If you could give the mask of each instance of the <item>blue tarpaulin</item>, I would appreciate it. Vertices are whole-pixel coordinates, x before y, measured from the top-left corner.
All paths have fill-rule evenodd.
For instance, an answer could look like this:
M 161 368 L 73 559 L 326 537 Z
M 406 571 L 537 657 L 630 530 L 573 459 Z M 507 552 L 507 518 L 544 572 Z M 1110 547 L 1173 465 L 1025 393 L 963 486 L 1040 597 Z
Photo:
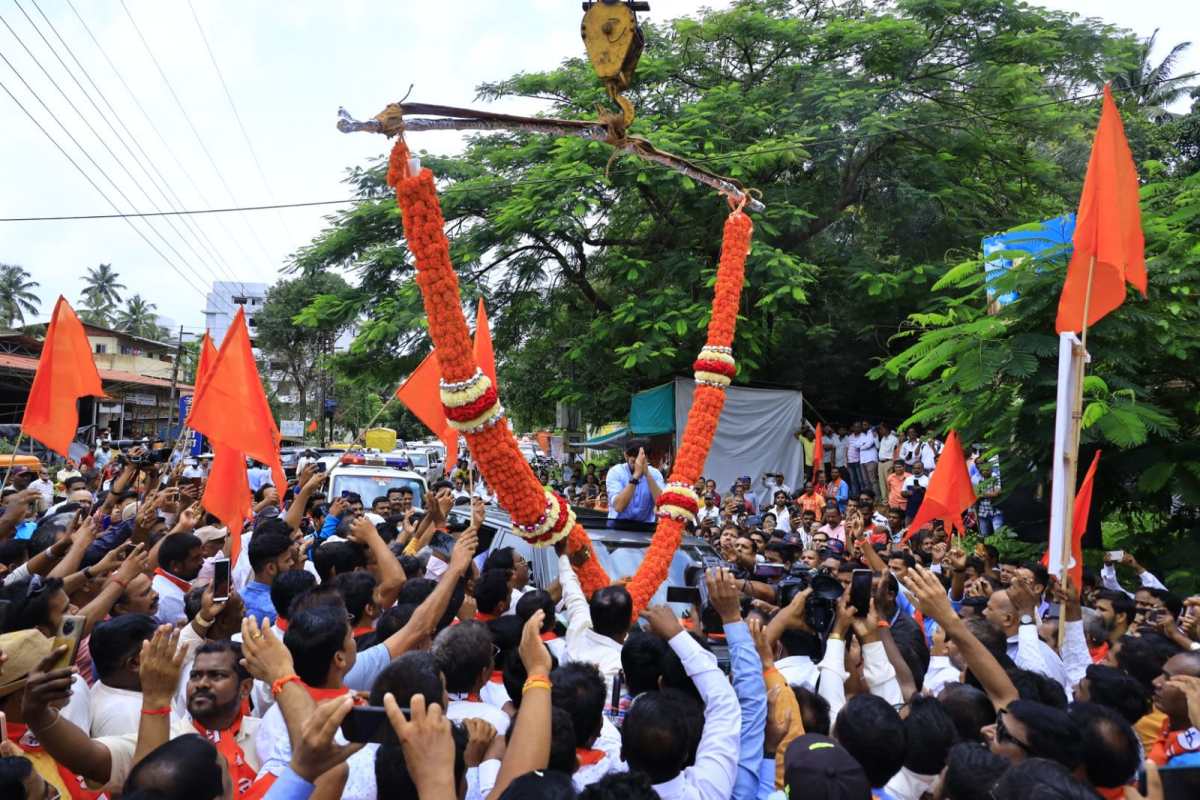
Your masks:
M 1004 251 L 1023 251 L 1035 259 L 1050 254 L 1069 253 L 1075 225 L 1075 214 L 1068 214 L 1002 233 L 983 238 L 982 249 L 985 260 L 985 273 L 988 284 L 988 300 L 999 308 L 1017 299 L 1017 292 L 1009 292 L 998 296 L 992 286 L 993 282 L 1014 266 L 1015 260 L 1008 256 L 992 258 L 992 254 Z

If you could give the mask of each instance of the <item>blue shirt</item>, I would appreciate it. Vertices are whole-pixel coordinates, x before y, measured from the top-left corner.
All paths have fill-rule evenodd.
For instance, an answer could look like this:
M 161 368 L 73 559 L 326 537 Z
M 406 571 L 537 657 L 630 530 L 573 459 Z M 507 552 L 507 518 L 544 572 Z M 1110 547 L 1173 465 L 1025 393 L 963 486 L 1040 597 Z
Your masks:
M 264 800 L 308 800 L 315 790 L 315 786 L 296 774 L 289 765 L 275 781 L 264 796 Z
M 653 467 L 647 465 L 646 472 L 637 483 L 632 497 L 623 511 L 617 511 L 614 503 L 615 497 L 632 482 L 632 470 L 626 462 L 611 467 L 606 475 L 606 490 L 608 497 L 608 520 L 618 519 L 654 523 L 656 519 L 655 510 L 655 503 L 646 478 L 652 478 L 661 489 L 665 485 L 660 471 Z
M 266 616 L 272 625 L 276 622 L 277 613 L 270 596 L 270 586 L 252 579 L 243 589 L 241 595 L 245 607 L 244 616 L 253 618 L 261 624 L 261 620 Z
M 759 794 L 759 771 L 763 759 L 764 737 L 767 714 L 766 686 L 762 674 L 762 665 L 747 626 L 743 621 L 723 626 L 731 662 L 732 681 L 741 709 L 741 729 L 738 766 L 732 796 L 732 800 L 754 800 Z

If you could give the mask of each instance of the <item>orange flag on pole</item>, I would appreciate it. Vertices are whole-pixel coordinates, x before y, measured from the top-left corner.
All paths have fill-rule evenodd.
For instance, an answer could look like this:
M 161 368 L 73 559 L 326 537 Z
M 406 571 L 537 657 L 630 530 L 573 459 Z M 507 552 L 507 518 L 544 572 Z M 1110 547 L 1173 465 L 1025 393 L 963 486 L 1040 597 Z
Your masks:
M 1099 124 L 1097 128 L 1080 200 L 1073 239 L 1074 247 L 1057 313 L 1056 329 L 1059 333 L 1082 331 L 1085 303 L 1089 327 L 1123 303 L 1126 296 L 1126 282 L 1133 284 L 1144 296 L 1147 291 L 1147 277 L 1138 196 L 1138 177 L 1119 113 L 1112 98 L 1110 87 L 1106 84 Z M 1094 260 L 1090 302 L 1087 301 L 1089 267 Z
M 813 461 L 813 475 L 812 480 L 815 485 L 818 481 L 818 474 L 822 467 L 824 455 L 822 423 L 818 422 L 815 429 L 814 436 L 814 442 L 812 459 Z
M 221 446 L 258 460 L 270 468 L 273 483 L 282 498 L 287 486 L 279 457 L 280 435 L 270 410 L 253 355 L 243 310 L 239 309 L 204 382 L 198 387 L 189 418 L 189 425 L 212 440 L 215 454 Z M 234 536 L 233 540 L 235 549 L 239 540 Z
M 245 456 L 239 451 L 227 445 L 213 443 L 214 458 L 206 483 L 202 503 L 205 510 L 217 517 L 226 527 L 231 538 L 231 560 L 237 561 L 240 550 L 240 537 L 244 521 L 251 515 L 252 507 Z
M 495 358 L 488 320 L 482 296 L 478 301 L 476 330 L 473 345 L 473 350 L 476 361 L 480 368 L 491 381 L 494 387 L 499 391 L 495 362 Z
M 1075 495 L 1072 524 L 1072 561 L 1068 571 L 1075 588 L 1079 589 L 1082 585 L 1083 558 L 1082 551 L 1082 541 L 1087 529 L 1093 495 L 1094 479 L 1098 467 L 1101 451 L 1097 451 L 1081 485 Z M 1048 548 L 1041 560 L 1042 565 L 1049 568 L 1050 552 Z
M 207 379 L 217 356 L 217 350 L 208 331 L 206 330 L 201 343 L 197 364 L 196 376 L 194 384 L 194 393 L 198 393 L 201 386 Z
M 909 525 L 905 539 L 935 519 L 941 519 L 948 533 L 956 532 L 963 533 L 962 513 L 977 501 L 957 433 L 951 429 L 939 456 L 918 512 Z
M 78 398 L 86 396 L 105 397 L 90 345 L 81 322 L 65 298 L 60 294 L 49 324 L 21 423 L 21 432 L 66 457 L 78 427 Z

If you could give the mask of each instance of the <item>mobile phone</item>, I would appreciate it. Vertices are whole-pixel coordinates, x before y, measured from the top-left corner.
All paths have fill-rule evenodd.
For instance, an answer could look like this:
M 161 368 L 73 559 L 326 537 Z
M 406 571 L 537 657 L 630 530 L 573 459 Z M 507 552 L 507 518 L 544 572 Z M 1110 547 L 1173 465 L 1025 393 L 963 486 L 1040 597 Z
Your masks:
M 698 607 L 702 606 L 702 598 L 699 588 L 691 586 L 668 586 L 667 589 L 666 599 L 668 603 L 681 603 Z
M 869 611 L 874 575 L 873 570 L 859 569 L 853 571 L 850 588 L 850 604 L 856 609 L 856 616 L 862 618 L 867 616 Z
M 613 681 L 611 701 L 611 707 L 614 711 L 619 710 L 624 678 L 623 670 L 619 670 L 614 677 Z
M 222 602 L 228 599 L 230 590 L 230 577 L 231 563 L 228 559 L 223 558 L 213 561 L 214 574 L 212 582 L 213 600 L 217 602 Z
M 1116 562 L 1120 562 L 1124 558 L 1125 552 L 1122 550 L 1113 550 L 1106 553 L 1107 558 L 1112 561 Z
M 74 663 L 77 649 L 84 632 L 87 617 L 75 615 L 64 615 L 52 646 L 55 649 L 63 645 L 67 645 L 67 650 L 58 660 L 52 668 L 56 670 L 68 668 Z
M 6 716 L 5 712 L 0 712 L 0 742 L 7 741 L 8 739 L 8 734 Z
M 754 572 L 754 577 L 769 580 L 774 580 L 783 577 L 787 572 L 788 568 L 785 564 L 763 563 L 756 565 Z
M 385 708 L 378 706 L 359 706 L 351 709 L 341 724 L 341 732 L 348 742 L 387 744 L 398 744 L 399 740 L 387 717 Z M 409 708 L 401 708 L 406 718 L 410 717 Z
M 317 461 L 315 464 L 315 471 L 319 473 L 325 473 L 327 470 L 327 466 L 325 462 L 321 461 Z

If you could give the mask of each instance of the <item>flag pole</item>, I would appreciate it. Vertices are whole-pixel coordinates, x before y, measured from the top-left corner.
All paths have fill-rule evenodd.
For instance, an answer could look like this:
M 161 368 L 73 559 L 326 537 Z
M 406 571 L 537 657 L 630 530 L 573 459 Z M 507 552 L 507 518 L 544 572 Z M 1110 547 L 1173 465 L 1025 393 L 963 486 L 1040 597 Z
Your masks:
M 10 474 L 15 463 L 16 458 L 19 453 L 19 449 L 24 436 L 24 431 L 20 429 L 18 437 L 14 446 L 13 452 L 10 458 L 10 462 L 5 472 L 3 481 L 0 481 L 0 488 L 7 486 Z
M 1087 342 L 1091 298 L 1096 261 L 1096 257 L 1093 253 L 1089 261 L 1083 309 L 1080 342 L 1073 350 L 1072 358 L 1076 363 L 1069 445 L 1066 454 L 1063 519 L 1064 533 L 1062 540 L 1059 580 L 1064 589 L 1069 571 L 1074 535 L 1074 508 L 1082 424 L 1083 389 L 1087 360 Z M 1065 621 L 1060 610 L 1058 641 L 1060 652 L 1065 640 Z

